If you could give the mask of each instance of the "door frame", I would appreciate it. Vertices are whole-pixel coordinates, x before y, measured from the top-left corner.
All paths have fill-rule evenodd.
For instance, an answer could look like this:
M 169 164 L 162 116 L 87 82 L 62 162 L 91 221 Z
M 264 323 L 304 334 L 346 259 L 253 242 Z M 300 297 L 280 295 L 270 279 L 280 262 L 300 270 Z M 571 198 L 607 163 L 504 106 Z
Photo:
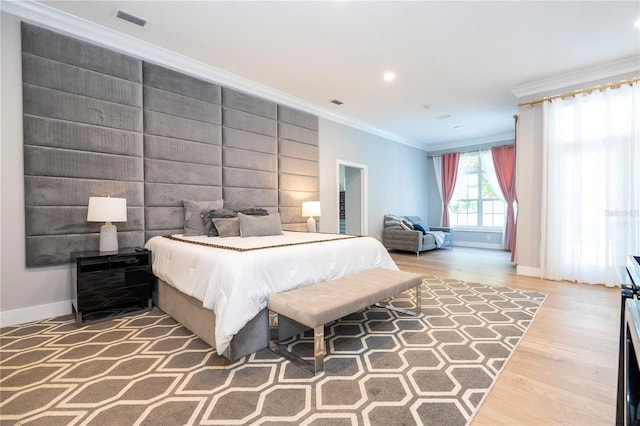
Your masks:
M 343 166 L 358 169 L 360 170 L 361 194 L 361 198 L 360 202 L 361 206 L 361 213 L 360 224 L 361 226 L 360 235 L 365 236 L 369 235 L 368 234 L 368 165 L 337 159 L 336 176 L 336 181 L 337 185 L 336 190 L 336 195 L 338 198 L 338 204 L 339 206 L 340 183 L 340 167 Z M 340 220 L 338 213 L 337 226 L 339 230 Z

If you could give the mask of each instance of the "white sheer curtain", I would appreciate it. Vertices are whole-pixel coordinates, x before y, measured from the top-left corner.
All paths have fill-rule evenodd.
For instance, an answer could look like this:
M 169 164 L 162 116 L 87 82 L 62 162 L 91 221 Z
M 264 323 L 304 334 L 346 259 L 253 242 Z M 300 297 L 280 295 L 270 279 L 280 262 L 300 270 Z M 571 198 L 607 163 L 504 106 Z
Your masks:
M 498 180 L 494 165 L 493 160 L 492 154 L 490 149 L 478 151 L 480 156 L 482 168 L 492 189 L 498 197 L 498 198 L 504 202 L 505 200 L 500 186 Z
M 555 280 L 567 280 L 588 283 L 618 284 L 615 267 L 626 264 L 628 254 L 640 255 L 640 218 L 639 214 L 640 176 L 640 87 L 627 85 L 572 98 L 555 100 L 543 104 L 544 127 L 543 134 L 542 238 L 540 256 L 542 277 Z

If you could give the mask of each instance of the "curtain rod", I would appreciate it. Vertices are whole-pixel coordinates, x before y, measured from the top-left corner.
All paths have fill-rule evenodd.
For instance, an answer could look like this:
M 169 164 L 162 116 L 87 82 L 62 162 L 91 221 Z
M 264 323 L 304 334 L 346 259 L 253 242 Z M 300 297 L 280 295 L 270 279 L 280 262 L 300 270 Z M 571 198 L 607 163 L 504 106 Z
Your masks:
M 456 152 L 460 154 L 465 154 L 474 153 L 486 150 L 491 150 L 491 148 L 497 148 L 513 146 L 515 144 L 511 143 L 507 144 L 491 146 L 490 146 L 483 148 L 472 149 L 464 151 L 455 151 L 457 150 L 442 152 L 444 153 L 432 154 L 428 154 L 427 157 L 428 158 L 439 156 L 449 153 L 453 153 Z
M 563 94 L 545 97 L 540 99 L 528 102 L 519 103 L 517 107 L 530 106 L 542 103 L 546 101 L 551 101 L 556 99 L 570 97 L 581 94 L 588 94 L 597 91 L 604 90 L 610 88 L 617 88 L 623 85 L 627 84 L 631 85 L 640 81 L 640 77 L 636 77 L 631 79 L 630 79 L 598 86 L 591 88 L 578 90 L 576 91 Z

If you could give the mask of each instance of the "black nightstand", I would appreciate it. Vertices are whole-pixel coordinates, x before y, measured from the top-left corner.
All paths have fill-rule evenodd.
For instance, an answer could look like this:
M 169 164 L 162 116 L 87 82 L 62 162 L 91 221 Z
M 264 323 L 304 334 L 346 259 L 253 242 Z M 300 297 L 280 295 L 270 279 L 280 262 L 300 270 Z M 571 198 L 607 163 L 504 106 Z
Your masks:
M 136 311 L 152 309 L 152 295 L 155 278 L 152 272 L 151 251 L 137 251 L 133 248 L 123 248 L 116 252 L 82 251 L 84 252 L 71 252 L 72 274 L 71 290 L 72 302 L 72 310 L 78 326 L 86 322 L 101 320 Z

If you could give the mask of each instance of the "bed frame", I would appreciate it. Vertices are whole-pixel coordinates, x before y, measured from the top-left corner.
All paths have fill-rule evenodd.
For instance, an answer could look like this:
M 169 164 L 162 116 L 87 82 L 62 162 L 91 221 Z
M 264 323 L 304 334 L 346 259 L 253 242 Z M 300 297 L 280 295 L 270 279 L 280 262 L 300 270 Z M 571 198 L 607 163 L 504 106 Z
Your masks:
M 154 302 L 161 310 L 172 317 L 215 349 L 215 315 L 213 311 L 203 307 L 202 302 L 179 291 L 162 280 L 158 279 L 157 293 Z M 231 343 L 223 354 L 228 359 L 233 361 L 250 354 L 256 352 L 269 346 L 269 321 L 268 310 L 265 308 L 259 313 L 233 337 Z

